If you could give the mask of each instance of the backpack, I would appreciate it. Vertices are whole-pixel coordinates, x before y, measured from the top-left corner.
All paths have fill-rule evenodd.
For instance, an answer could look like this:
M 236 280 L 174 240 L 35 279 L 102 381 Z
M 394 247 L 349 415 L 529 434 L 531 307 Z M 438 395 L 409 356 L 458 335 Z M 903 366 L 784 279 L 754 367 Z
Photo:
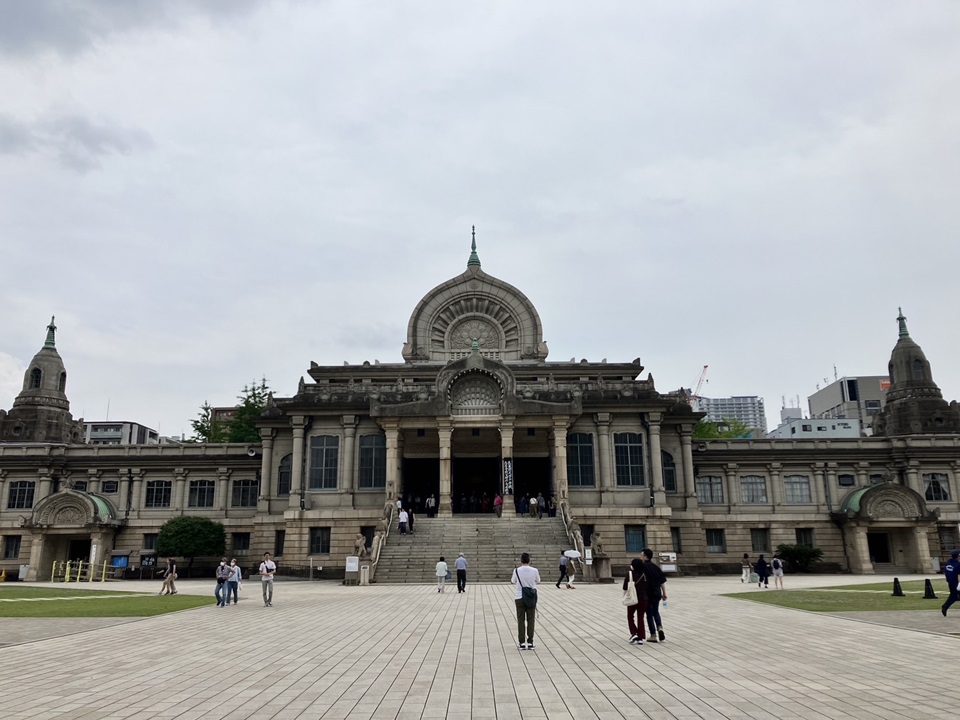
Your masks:
M 774 558 L 772 562 L 772 566 L 774 570 L 778 570 L 782 569 L 782 564 L 780 560 L 776 558 Z

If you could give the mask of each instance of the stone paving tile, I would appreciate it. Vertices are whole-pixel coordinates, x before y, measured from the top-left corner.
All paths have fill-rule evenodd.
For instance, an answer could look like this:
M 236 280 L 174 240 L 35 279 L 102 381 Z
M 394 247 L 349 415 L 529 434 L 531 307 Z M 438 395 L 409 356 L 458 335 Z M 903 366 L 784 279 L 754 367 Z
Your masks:
M 671 579 L 669 609 L 663 612 L 668 642 L 637 647 L 628 645 L 625 615 L 617 586 L 579 585 L 577 592 L 542 587 L 535 651 L 515 648 L 515 608 L 510 585 L 471 585 L 467 594 L 435 593 L 429 586 L 378 586 L 351 589 L 328 583 L 277 582 L 275 608 L 262 608 L 255 584 L 249 582 L 242 602 L 231 608 L 209 607 L 93 629 L 0 649 L 0 692 L 5 699 L 3 718 L 121 718 L 144 715 L 156 718 L 290 718 L 411 719 L 656 718 L 953 718 L 956 710 L 929 691 L 955 657 L 960 639 L 717 597 L 718 593 L 742 590 L 732 578 Z M 794 587 L 851 583 L 848 577 L 790 578 Z M 180 592 L 212 593 L 209 582 L 179 582 Z M 955 631 L 954 618 L 940 619 L 947 632 Z M 137 582 L 121 587 L 143 591 Z

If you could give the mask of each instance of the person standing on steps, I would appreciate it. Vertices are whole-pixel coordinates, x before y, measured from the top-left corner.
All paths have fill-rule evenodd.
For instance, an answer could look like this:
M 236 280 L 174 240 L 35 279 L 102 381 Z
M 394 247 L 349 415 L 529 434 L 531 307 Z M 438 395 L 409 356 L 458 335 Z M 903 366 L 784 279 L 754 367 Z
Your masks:
M 409 516 L 406 510 L 400 509 L 398 516 L 398 527 L 400 535 L 405 535 L 407 531 L 407 524 Z
M 517 609 L 518 639 L 518 647 L 522 650 L 535 648 L 534 639 L 537 597 L 537 584 L 541 581 L 538 569 L 530 565 L 530 555 L 524 552 L 521 556 L 521 565 L 515 568 L 511 579 L 515 587 L 515 601 Z
M 742 558 L 741 565 L 742 572 L 741 575 L 741 583 L 745 583 L 749 581 L 752 570 L 752 566 L 749 557 L 749 553 L 744 553 Z
M 437 592 L 441 593 L 445 592 L 445 583 L 446 577 L 449 571 L 445 559 L 442 555 L 436 565 L 435 572 L 437 579 Z
M 414 530 L 415 512 L 413 508 L 410 508 L 408 514 L 408 522 L 407 526 L 408 528 L 409 534 L 413 534 Z
M 949 597 L 942 606 L 941 611 L 943 616 L 946 617 L 948 609 L 958 600 L 958 579 L 960 579 L 960 550 L 953 550 L 951 553 L 951 558 L 944 566 L 944 573 L 949 592 Z
M 646 580 L 647 601 L 645 613 L 650 635 L 650 643 L 665 642 L 665 635 L 659 610 L 661 600 L 665 601 L 667 597 L 664 585 L 667 579 L 660 567 L 653 563 L 653 550 L 646 548 L 641 551 L 642 564 Z
M 435 514 L 436 500 L 433 494 L 432 494 L 427 498 L 426 502 L 427 518 L 433 518 Z
M 542 493 L 539 493 L 537 497 L 537 518 L 542 519 L 544 513 L 545 507 L 545 501 Z
M 494 512 L 498 518 L 502 516 L 502 512 L 503 500 L 501 494 L 497 493 L 494 499 L 493 504 Z
M 272 607 L 273 585 L 274 577 L 277 567 L 274 561 L 271 560 L 270 553 L 264 553 L 263 558 L 263 562 L 260 564 L 259 571 L 262 583 L 262 593 L 265 607 Z
M 455 566 L 457 577 L 457 587 L 458 593 L 465 593 L 467 561 L 462 553 L 459 553 L 458 557 L 455 562 Z

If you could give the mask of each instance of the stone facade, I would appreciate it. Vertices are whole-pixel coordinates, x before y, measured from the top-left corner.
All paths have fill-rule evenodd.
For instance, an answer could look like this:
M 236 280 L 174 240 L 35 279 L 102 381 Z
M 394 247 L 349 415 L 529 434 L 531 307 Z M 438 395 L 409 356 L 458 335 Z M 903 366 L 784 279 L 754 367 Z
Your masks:
M 358 532 L 374 539 L 397 498 L 413 505 L 435 495 L 440 515 L 451 516 L 469 508 L 470 498 L 506 491 L 506 512 L 515 497 L 542 492 L 579 523 L 584 539 L 599 531 L 614 568 L 622 567 L 644 546 L 678 553 L 681 572 L 738 572 L 741 554 L 771 553 L 779 544 L 810 543 L 822 549 L 827 567 L 861 573 L 892 567 L 925 572 L 957 543 L 960 435 L 953 423 L 956 406 L 943 402 L 918 345 L 904 342 L 905 319 L 891 365 L 892 383 L 883 435 L 843 440 L 696 440 L 692 433 L 699 418 L 682 393 L 660 393 L 640 362 L 550 362 L 538 312 L 525 294 L 483 271 L 474 246 L 466 271 L 430 291 L 413 310 L 400 363 L 310 367 L 293 397 L 270 398 L 260 423 L 259 445 L 89 446 L 73 442 L 66 395 L 47 381 L 62 369 L 44 348 L 34 361 L 12 411 L 0 421 L 5 433 L 21 407 L 58 415 L 60 425 L 21 422 L 19 435 L 0 443 L 0 529 L 6 569 L 29 563 L 31 578 L 48 577 L 53 560 L 127 553 L 135 566 L 164 521 L 177 514 L 199 514 L 223 521 L 228 531 L 228 552 L 250 566 L 265 550 L 276 554 L 282 567 L 316 565 L 341 572 Z M 901 383 L 905 366 L 912 372 L 919 358 L 921 378 Z M 34 367 L 40 367 L 42 392 L 36 392 Z

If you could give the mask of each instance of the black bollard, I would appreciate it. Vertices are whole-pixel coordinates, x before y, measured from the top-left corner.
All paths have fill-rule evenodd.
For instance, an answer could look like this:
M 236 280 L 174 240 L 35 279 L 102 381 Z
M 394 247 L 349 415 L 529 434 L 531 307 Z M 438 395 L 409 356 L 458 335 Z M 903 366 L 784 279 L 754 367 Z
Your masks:
M 937 596 L 934 591 L 931 580 L 927 579 L 925 581 L 925 590 L 924 599 L 937 599 Z
M 904 594 L 902 590 L 900 582 L 898 578 L 894 578 L 893 592 L 891 596 L 900 597 L 904 597 Z

